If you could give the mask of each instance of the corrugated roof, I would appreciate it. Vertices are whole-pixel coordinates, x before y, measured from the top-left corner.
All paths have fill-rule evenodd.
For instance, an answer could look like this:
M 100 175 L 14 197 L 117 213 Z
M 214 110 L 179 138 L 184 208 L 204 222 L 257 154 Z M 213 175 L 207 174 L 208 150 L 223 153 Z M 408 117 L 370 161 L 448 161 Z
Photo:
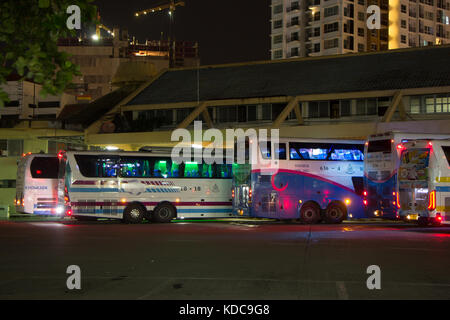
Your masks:
M 242 98 L 285 96 L 291 96 L 311 94 L 335 93 L 443 86 L 450 86 L 450 46 L 431 47 L 364 54 L 353 54 L 328 57 L 297 59 L 293 60 L 265 63 L 256 63 L 245 65 L 214 66 L 189 69 L 173 70 L 165 72 L 126 105 L 141 105 L 197 101 L 197 74 L 199 74 L 200 92 L 200 101 Z
M 73 123 L 82 124 L 85 128 L 101 117 L 113 108 L 118 104 L 124 99 L 131 94 L 138 88 L 138 84 L 130 84 L 122 87 L 110 93 L 105 95 L 98 99 L 88 104 L 84 104 L 76 108 L 70 105 L 69 104 L 67 112 L 63 109 L 59 118 L 60 120 L 64 120 L 68 123 Z

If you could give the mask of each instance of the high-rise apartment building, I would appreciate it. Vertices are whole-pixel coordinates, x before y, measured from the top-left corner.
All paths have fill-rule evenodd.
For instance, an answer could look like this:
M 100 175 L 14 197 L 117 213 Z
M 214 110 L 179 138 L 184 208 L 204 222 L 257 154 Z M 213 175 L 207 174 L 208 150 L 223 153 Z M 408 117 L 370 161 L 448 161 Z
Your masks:
M 271 55 L 272 59 L 340 54 L 354 52 L 374 51 L 392 49 L 450 43 L 450 0 L 272 0 L 271 7 Z M 380 29 L 368 29 L 367 20 L 370 15 L 366 11 L 370 5 L 377 5 L 380 9 Z

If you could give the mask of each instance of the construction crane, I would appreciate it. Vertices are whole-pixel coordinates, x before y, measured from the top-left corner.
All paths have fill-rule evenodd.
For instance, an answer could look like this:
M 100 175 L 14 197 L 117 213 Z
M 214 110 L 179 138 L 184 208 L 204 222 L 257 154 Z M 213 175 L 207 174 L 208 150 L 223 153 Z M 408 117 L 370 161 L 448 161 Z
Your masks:
M 104 25 L 105 24 L 100 23 L 101 19 L 100 14 L 101 13 L 97 12 L 97 19 L 99 23 L 96 26 L 96 32 L 93 38 L 95 39 L 93 40 L 99 40 L 100 38 L 100 29 L 104 29 L 106 31 L 111 35 L 114 36 L 113 30 L 110 29 Z
M 141 11 L 135 13 L 135 16 L 138 17 L 144 15 L 150 14 L 168 9 L 170 19 L 169 32 L 169 68 L 173 68 L 175 66 L 174 47 L 174 14 L 176 7 L 181 6 L 185 6 L 185 1 L 180 1 L 170 0 L 169 2 Z

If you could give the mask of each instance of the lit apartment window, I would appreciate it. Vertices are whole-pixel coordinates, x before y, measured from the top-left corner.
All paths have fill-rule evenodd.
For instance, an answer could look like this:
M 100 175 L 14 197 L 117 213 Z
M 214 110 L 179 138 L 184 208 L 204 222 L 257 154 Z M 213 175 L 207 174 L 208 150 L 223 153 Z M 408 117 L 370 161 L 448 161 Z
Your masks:
M 440 95 L 436 96 L 436 112 L 443 112 L 447 113 L 450 112 L 450 97 L 443 95 Z
M 430 97 L 425 97 L 425 105 L 426 113 L 435 113 L 435 100 L 434 96 Z

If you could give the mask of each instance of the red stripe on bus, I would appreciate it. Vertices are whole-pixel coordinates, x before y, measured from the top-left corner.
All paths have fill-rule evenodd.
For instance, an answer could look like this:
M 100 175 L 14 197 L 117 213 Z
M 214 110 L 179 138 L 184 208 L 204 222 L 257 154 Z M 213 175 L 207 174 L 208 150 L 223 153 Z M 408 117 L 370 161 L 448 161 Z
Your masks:
M 71 205 L 74 206 L 123 206 L 127 205 L 132 202 L 127 202 L 123 203 L 123 202 L 118 201 L 116 202 L 72 202 Z M 233 202 L 175 202 L 177 203 L 172 203 L 178 206 L 231 206 Z M 157 205 L 160 203 L 158 202 L 139 202 L 147 206 L 152 206 Z

